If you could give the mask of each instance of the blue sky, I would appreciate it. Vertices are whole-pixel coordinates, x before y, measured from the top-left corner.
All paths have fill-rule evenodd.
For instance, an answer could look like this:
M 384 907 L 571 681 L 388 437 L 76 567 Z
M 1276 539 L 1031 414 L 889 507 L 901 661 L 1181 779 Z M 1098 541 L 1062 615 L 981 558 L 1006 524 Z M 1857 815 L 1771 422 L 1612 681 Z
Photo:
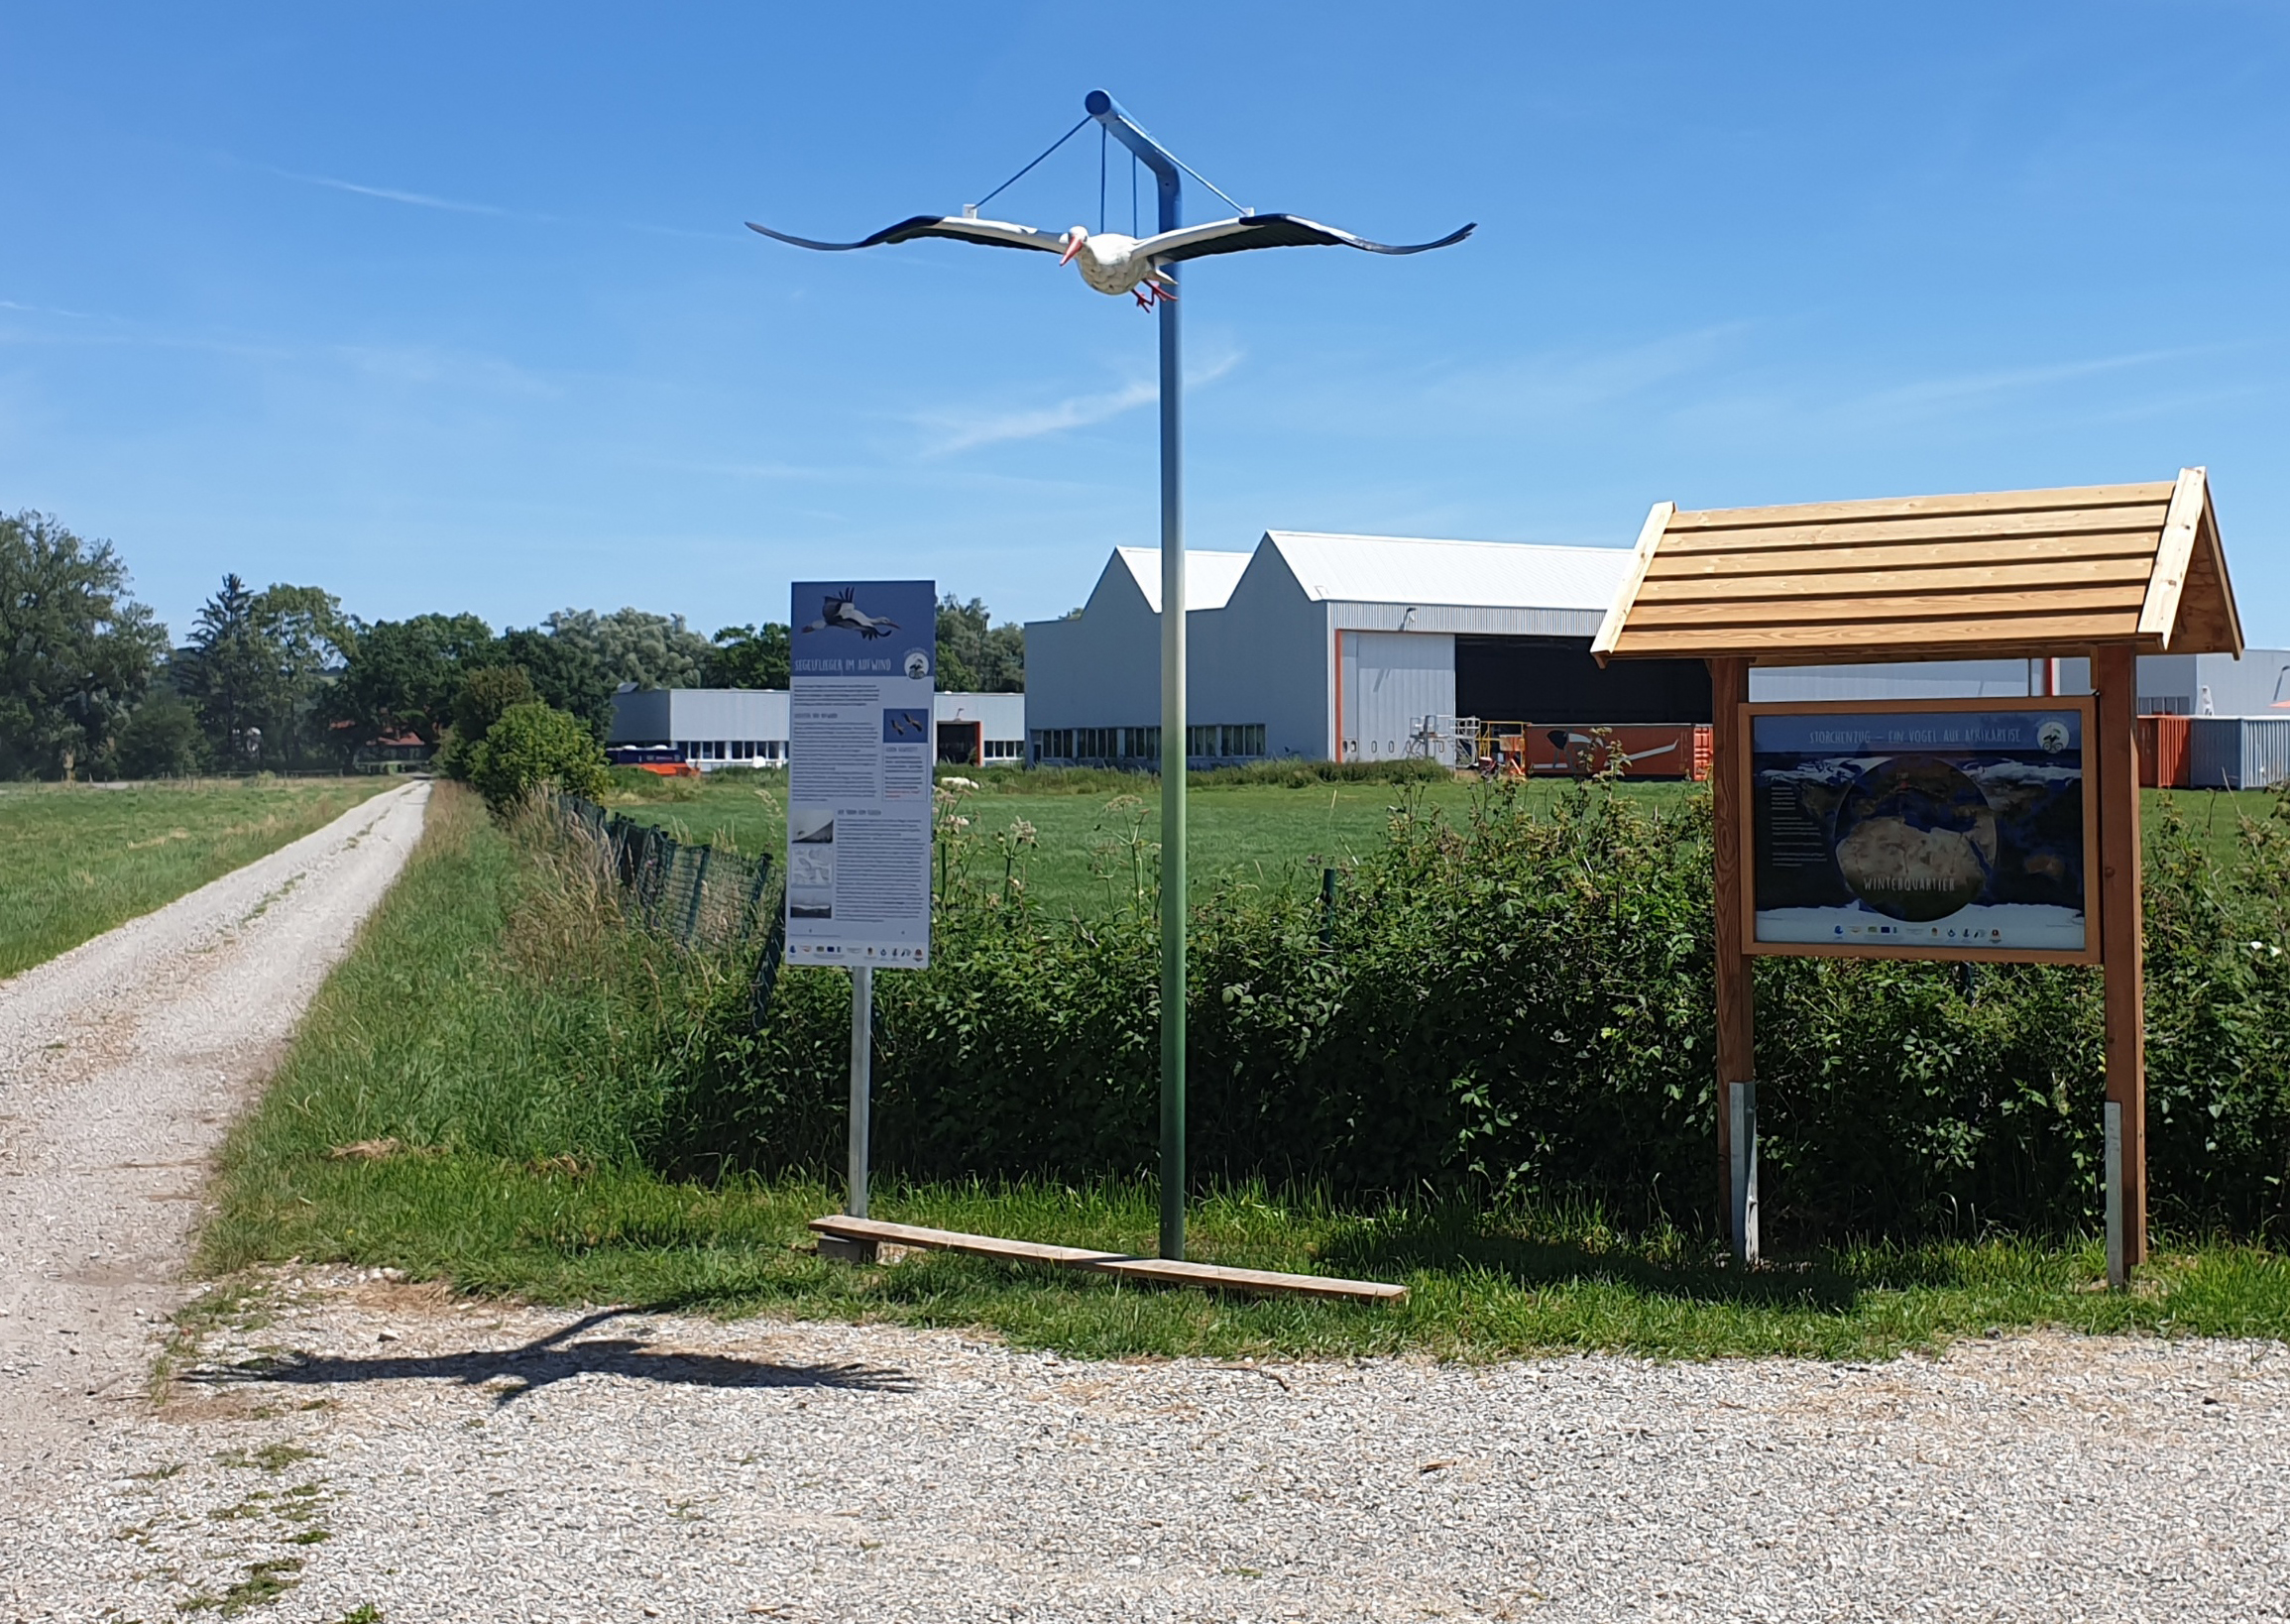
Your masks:
M 743 220 L 833 238 L 976 199 L 1073 122 L 1097 84 L 1237 200 L 1403 242 L 1481 222 L 1470 243 L 1410 261 L 1302 249 L 1205 261 L 1186 277 L 1191 544 L 1244 549 L 1268 526 L 1626 545 L 1653 500 L 1704 506 L 2155 478 L 2208 464 L 2251 640 L 2290 644 L 2290 9 L 2278 3 L 1832 7 L 1155 4 L 1143 6 L 9 6 L 0 15 L 11 106 L 0 187 L 0 509 L 40 508 L 122 548 L 144 596 L 179 634 L 222 572 L 326 586 L 368 620 L 446 608 L 526 625 L 563 606 L 682 611 L 702 629 L 784 614 L 790 577 L 928 575 L 1011 618 L 1050 616 L 1081 602 L 1110 546 L 1156 539 L 1152 320 L 1040 258 L 935 242 L 824 257 L 763 241 Z M 1090 130 L 997 200 L 991 212 L 1056 229 L 1098 220 L 1098 147 Z M 1113 163 L 1109 224 L 1127 223 L 1127 169 Z M 1196 188 L 1190 219 L 1223 211 Z

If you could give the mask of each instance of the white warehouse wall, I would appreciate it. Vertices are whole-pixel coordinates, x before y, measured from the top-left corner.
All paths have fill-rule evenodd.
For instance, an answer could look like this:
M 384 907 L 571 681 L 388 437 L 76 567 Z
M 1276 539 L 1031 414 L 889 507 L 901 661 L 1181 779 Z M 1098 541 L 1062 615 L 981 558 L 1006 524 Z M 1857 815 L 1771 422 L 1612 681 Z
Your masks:
M 1262 724 L 1267 755 L 1324 759 L 1329 754 L 1332 724 L 1329 671 L 1332 643 L 1327 607 L 1309 595 L 1277 548 L 1258 547 L 1221 610 L 1196 614 L 1189 622 L 1189 715 L 1195 724 Z

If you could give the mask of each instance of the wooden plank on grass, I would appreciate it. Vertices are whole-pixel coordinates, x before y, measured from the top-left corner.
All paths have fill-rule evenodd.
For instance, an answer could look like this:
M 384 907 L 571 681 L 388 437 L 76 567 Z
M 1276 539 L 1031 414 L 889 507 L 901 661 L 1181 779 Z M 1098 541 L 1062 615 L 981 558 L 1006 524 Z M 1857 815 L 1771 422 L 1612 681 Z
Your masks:
M 1408 1288 L 1396 1284 L 1228 1267 L 1015 1240 L 838 1215 L 812 1219 L 809 1227 L 819 1234 L 844 1239 L 949 1251 L 1003 1261 L 1053 1264 L 1135 1279 L 1262 1295 L 1285 1295 L 1330 1300 L 1393 1303 L 1406 1300 Z

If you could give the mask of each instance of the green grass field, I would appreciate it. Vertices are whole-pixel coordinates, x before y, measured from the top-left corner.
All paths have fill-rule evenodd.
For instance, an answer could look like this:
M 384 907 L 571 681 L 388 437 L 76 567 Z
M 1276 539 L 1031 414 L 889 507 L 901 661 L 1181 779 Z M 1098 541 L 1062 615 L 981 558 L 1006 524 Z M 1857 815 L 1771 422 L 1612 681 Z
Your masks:
M 327 823 L 384 786 L 387 780 L 371 778 L 213 780 L 111 786 L 65 785 L 0 785 L 0 976 L 13 975 L 180 896 Z
M 1482 789 L 1473 782 L 1418 784 L 1348 782 L 1293 787 L 1249 783 L 1194 787 L 1189 798 L 1191 889 L 1197 898 L 1224 883 L 1319 885 L 1322 867 L 1339 866 L 1382 843 L 1394 809 L 1411 799 L 1460 818 Z M 1099 913 L 1130 892 L 1140 862 L 1150 865 L 1159 846 L 1159 780 L 1149 776 L 1081 775 L 1079 784 L 1032 792 L 1021 774 L 996 774 L 975 791 L 960 791 L 954 814 L 966 820 L 973 874 L 990 883 L 1003 872 L 996 838 L 1023 824 L 1034 832 L 1022 859 L 1028 891 L 1039 905 L 1061 912 Z M 669 800 L 642 783 L 614 800 L 614 810 L 666 827 L 681 840 L 728 842 L 742 852 L 778 854 L 784 843 L 784 775 L 738 771 L 668 784 Z M 1623 791 L 1666 803 L 1682 797 L 1688 788 L 1675 783 L 1647 783 Z M 1557 792 L 1557 784 L 1538 781 L 1528 791 L 1535 802 Z
M 2099 1291 L 2100 1247 L 2018 1241 L 1826 1247 L 1779 1257 L 1752 1274 L 1729 1267 L 1706 1237 L 1631 1226 L 1567 1203 L 1346 1209 L 1313 1196 L 1251 1188 L 1210 1193 L 1194 1206 L 1193 1254 L 1202 1260 L 1406 1281 L 1413 1295 L 1401 1309 L 1218 1298 L 927 1253 L 875 1268 L 833 1265 L 800 1248 L 808 1218 L 839 1206 L 839 1192 L 807 1178 L 689 1183 L 660 1177 L 617 1142 L 607 1100 L 644 1058 L 628 1047 L 631 1010 L 659 986 L 578 929 L 526 852 L 487 821 L 472 795 L 443 786 L 407 872 L 318 998 L 265 1103 L 231 1137 L 200 1263 L 220 1275 L 284 1258 L 393 1266 L 470 1292 L 731 1313 L 752 1312 L 988 1328 L 1017 1341 L 1088 1356 L 1195 1353 L 1309 1356 L 1414 1351 L 1477 1360 L 1562 1347 L 1689 1357 L 1775 1353 L 1861 1359 L 1991 1331 L 2053 1325 L 2087 1331 L 2281 1336 L 2290 1333 L 2290 1262 L 2263 1248 L 2163 1241 L 2132 1293 Z M 1157 1209 L 1147 1186 L 879 1187 L 877 1217 L 999 1234 L 1143 1252 L 1152 1248 Z M 647 963 L 672 981 L 678 961 L 664 950 Z
M 973 873 L 991 882 L 1003 871 L 995 838 L 1022 824 L 1034 832 L 1022 859 L 1029 891 L 1037 903 L 1059 912 L 1099 913 L 1129 892 L 1140 859 L 1148 863 L 1160 840 L 1158 779 L 1107 773 L 1042 774 L 1045 788 L 1035 788 L 1021 771 L 975 775 L 980 788 L 960 793 L 956 814 L 967 819 Z M 1452 781 L 1407 785 L 1371 782 L 1322 783 L 1300 787 L 1249 783 L 1196 785 L 1189 796 L 1191 889 L 1197 898 L 1227 882 L 1318 885 L 1321 868 L 1339 865 L 1382 842 L 1392 810 L 1409 797 L 1459 818 L 1483 789 L 1473 782 Z M 784 774 L 733 770 L 693 779 L 666 780 L 631 772 L 618 774 L 613 810 L 666 828 L 682 841 L 726 843 L 744 853 L 780 853 L 784 840 Z M 2231 855 L 2242 815 L 2265 820 L 2277 801 L 2270 791 L 2144 790 L 2142 818 L 2150 843 L 2162 827 L 2166 808 L 2174 808 L 2217 857 Z M 1626 785 L 1623 792 L 1664 806 L 1701 790 L 1675 781 Z M 1560 781 L 1537 780 L 1526 788 L 1531 806 L 1562 791 Z

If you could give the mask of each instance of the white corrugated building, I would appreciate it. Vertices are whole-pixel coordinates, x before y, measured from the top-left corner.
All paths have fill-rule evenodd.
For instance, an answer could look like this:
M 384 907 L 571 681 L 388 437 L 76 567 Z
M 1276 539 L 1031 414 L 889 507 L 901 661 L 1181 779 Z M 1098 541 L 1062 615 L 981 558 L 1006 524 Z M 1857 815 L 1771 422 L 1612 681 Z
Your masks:
M 1706 721 L 1710 686 L 1700 661 L 1643 661 L 1599 671 L 1587 647 L 1633 557 L 1628 549 L 1270 531 L 1251 552 L 1188 552 L 1189 757 L 1199 764 L 1276 756 L 1372 760 L 1402 757 L 1428 718 L 1477 717 L 1555 724 Z M 1030 730 L 1034 760 L 1149 765 L 1158 756 L 1160 558 L 1156 548 L 1116 548 L 1078 615 L 1026 625 Z
M 721 766 L 782 767 L 786 764 L 789 695 L 786 690 L 685 689 L 630 690 L 616 694 L 609 748 L 668 751 L 708 771 Z M 1026 696 L 1022 693 L 937 693 L 934 703 L 939 759 L 955 764 L 1017 764 L 1025 757 Z
M 1588 646 L 1634 558 L 1630 548 L 1543 545 L 1270 530 L 1252 551 L 1188 552 L 1189 757 L 1197 766 L 1274 756 L 1374 761 L 1420 753 L 1427 717 L 1556 726 L 1619 726 L 1709 721 L 1711 687 L 1702 661 L 1629 660 L 1599 669 Z M 1156 548 L 1119 547 L 1106 562 L 1085 606 L 1069 618 L 1026 624 L 1028 757 L 1038 763 L 1090 762 L 1149 768 L 1159 761 L 1160 555 Z M 1750 673 L 1754 700 L 1976 698 L 2089 691 L 2088 661 L 1965 660 L 1908 664 L 1759 668 Z M 2140 659 L 2140 711 L 2230 715 L 2290 714 L 2290 655 L 2253 648 L 2238 662 L 2227 656 L 2148 656 Z

